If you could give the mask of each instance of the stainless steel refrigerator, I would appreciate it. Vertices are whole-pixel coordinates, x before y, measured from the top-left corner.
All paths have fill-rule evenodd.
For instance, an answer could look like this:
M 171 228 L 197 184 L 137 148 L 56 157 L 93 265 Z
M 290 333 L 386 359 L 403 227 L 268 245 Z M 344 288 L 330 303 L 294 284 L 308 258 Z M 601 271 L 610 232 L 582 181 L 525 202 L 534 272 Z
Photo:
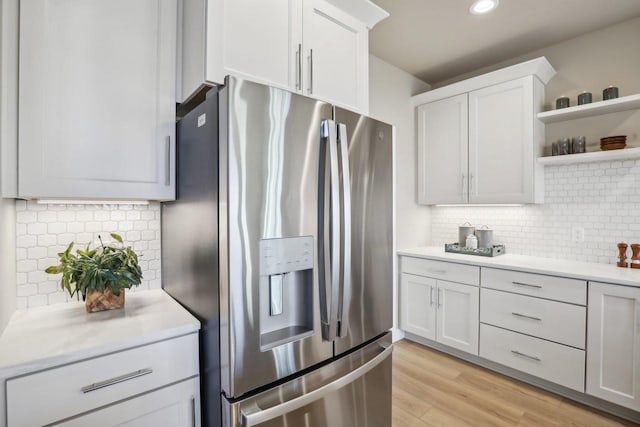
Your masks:
M 224 87 L 210 89 L 205 100 L 178 121 L 177 200 L 162 205 L 162 259 L 164 288 L 202 321 L 201 356 L 202 407 L 204 425 L 244 426 L 383 427 L 391 426 L 391 362 L 392 292 L 392 126 L 318 100 L 228 76 Z

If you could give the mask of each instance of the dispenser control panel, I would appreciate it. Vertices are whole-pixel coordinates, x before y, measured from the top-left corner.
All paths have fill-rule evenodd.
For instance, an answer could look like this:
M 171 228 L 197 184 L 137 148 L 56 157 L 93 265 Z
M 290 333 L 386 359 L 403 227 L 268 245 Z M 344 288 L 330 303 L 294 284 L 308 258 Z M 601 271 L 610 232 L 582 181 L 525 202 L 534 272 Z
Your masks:
M 287 238 L 267 239 L 261 240 L 259 244 L 260 268 L 260 275 L 273 275 L 302 270 L 313 269 L 314 265 L 314 251 L 313 247 L 314 241 L 313 235 Z

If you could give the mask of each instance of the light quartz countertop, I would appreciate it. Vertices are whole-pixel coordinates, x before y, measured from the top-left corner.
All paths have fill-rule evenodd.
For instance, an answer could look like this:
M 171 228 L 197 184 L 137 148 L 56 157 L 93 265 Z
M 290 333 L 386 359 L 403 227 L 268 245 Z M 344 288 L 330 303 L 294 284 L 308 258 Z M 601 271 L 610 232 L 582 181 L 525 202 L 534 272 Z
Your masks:
M 85 311 L 84 302 L 75 302 L 31 309 L 14 314 L 0 339 L 0 378 L 9 378 L 151 343 L 178 336 L 196 332 L 200 329 L 200 322 L 161 289 L 126 293 L 125 308 L 89 314 Z
M 565 277 L 591 281 L 609 283 L 629 286 L 640 287 L 640 269 L 621 268 L 613 265 L 583 262 L 510 254 L 508 253 L 494 257 L 488 257 L 450 253 L 445 252 L 443 247 L 419 247 L 397 251 L 398 255 L 423 258 L 477 266 L 519 271 Z

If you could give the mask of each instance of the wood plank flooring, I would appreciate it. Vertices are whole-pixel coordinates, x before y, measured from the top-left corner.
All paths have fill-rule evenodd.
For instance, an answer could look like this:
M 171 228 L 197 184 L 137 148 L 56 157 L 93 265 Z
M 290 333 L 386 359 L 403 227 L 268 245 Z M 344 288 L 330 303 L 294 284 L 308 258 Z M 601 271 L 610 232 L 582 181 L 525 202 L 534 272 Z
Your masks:
M 522 426 L 581 426 L 590 427 L 635 426 L 639 425 L 603 413 L 447 355 L 412 342 L 405 340 L 396 343 L 393 355 L 393 427 Z

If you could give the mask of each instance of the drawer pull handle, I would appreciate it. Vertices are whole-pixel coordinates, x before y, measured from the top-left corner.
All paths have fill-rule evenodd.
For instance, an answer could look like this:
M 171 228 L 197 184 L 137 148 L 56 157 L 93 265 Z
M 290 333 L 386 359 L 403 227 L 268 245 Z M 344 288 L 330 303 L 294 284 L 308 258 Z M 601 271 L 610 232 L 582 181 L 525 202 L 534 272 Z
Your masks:
M 150 374 L 154 371 L 150 368 L 147 368 L 139 370 L 133 372 L 116 377 L 106 380 L 91 384 L 82 388 L 81 390 L 83 393 L 87 393 L 103 388 L 119 383 L 133 379 L 139 377 Z
M 532 360 L 539 362 L 541 362 L 541 360 L 539 357 L 533 356 L 523 353 L 520 352 L 516 350 L 511 350 L 511 352 L 515 355 L 519 356 Z
M 446 274 L 446 270 L 436 269 L 429 268 L 431 269 L 426 270 L 431 273 L 442 274 Z
M 543 287 L 539 285 L 536 285 L 519 282 L 513 281 L 512 283 L 515 285 L 527 287 L 539 289 L 542 289 Z
M 542 319 L 537 317 L 526 315 L 520 313 L 514 312 L 510 313 L 514 316 L 522 318 L 524 318 L 537 321 L 542 321 Z

